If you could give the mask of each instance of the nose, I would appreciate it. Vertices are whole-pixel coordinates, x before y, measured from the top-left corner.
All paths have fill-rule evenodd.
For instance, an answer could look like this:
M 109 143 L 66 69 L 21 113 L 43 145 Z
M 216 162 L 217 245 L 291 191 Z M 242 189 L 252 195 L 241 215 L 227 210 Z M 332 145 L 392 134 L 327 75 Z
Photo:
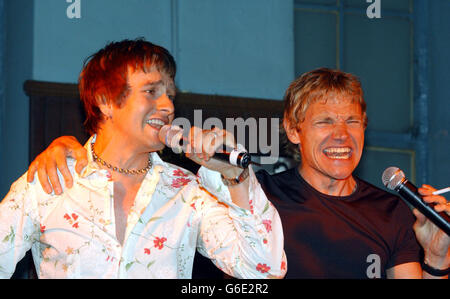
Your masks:
M 157 109 L 158 111 L 162 111 L 167 113 L 167 115 L 171 115 L 174 114 L 174 109 L 175 109 L 172 101 L 165 92 L 159 99 L 158 97 L 157 105 Z
M 344 123 L 336 123 L 333 129 L 332 135 L 333 139 L 337 140 L 338 141 L 345 141 L 348 137 L 349 135 L 347 125 Z

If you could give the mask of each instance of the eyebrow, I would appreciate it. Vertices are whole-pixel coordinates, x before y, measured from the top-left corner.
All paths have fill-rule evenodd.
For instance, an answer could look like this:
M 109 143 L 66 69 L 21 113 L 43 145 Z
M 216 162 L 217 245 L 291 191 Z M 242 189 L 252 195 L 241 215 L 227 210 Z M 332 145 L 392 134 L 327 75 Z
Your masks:
M 325 114 L 321 115 L 316 116 L 318 117 L 313 118 L 313 121 L 326 120 L 334 120 L 334 116 L 333 118 L 332 116 Z M 345 118 L 345 120 L 353 120 L 358 119 L 358 120 L 362 119 L 362 116 L 354 114 L 355 115 L 351 115 Z
M 157 80 L 159 81 L 147 81 L 144 85 L 143 83 L 143 87 L 151 86 L 162 85 L 163 83 L 163 81 L 161 80 Z
M 144 89 L 152 87 L 160 86 L 164 85 L 164 81 L 161 79 L 157 81 L 148 81 L 142 85 L 143 90 Z M 174 83 L 171 83 L 167 88 L 167 94 L 173 95 L 175 96 L 177 92 L 176 87 Z
M 355 120 L 353 119 L 361 120 L 363 117 L 359 115 L 352 115 L 348 117 L 347 120 Z

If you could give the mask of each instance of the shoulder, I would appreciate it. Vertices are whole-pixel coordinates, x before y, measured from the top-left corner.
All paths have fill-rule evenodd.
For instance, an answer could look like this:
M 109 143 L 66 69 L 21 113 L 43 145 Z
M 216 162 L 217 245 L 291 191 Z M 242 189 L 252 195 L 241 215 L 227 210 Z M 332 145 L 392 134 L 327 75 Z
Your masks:
M 391 216 L 391 221 L 397 221 L 401 223 L 407 221 L 409 224 L 414 218 L 410 208 L 408 206 L 398 195 L 394 194 L 375 186 L 368 182 L 358 178 L 355 178 L 360 186 L 359 187 L 357 195 L 359 201 L 365 202 L 367 204 L 376 211 L 380 213 L 384 213 Z
M 391 193 L 386 190 L 384 190 L 368 182 L 357 177 L 355 177 L 356 182 L 357 180 L 358 188 L 358 196 L 363 198 L 367 200 L 373 201 L 377 200 L 378 201 L 382 200 L 383 201 L 397 201 L 401 198 L 398 195 Z
M 7 197 L 15 197 L 19 194 L 26 192 L 32 188 L 35 184 L 39 182 L 39 181 L 36 174 L 33 182 L 29 183 L 28 184 L 27 177 L 27 172 L 24 174 L 15 181 L 13 182 L 7 195 Z
M 151 155 L 152 162 L 156 165 L 154 166 L 159 168 L 161 173 L 167 178 L 172 179 L 182 179 L 182 178 L 191 180 L 195 180 L 196 176 L 195 174 L 194 174 L 190 171 L 180 166 L 162 160 L 156 152 L 152 152 Z
M 278 173 L 274 174 L 270 174 L 265 170 L 260 170 L 256 172 L 256 176 L 260 184 L 264 185 L 266 184 L 282 186 L 283 185 L 290 185 L 290 180 L 291 182 L 294 177 L 295 179 L 295 173 L 296 169 L 294 168 Z
M 301 181 L 298 176 L 296 167 L 279 173 L 273 174 L 269 174 L 267 171 L 263 170 L 258 171 L 256 174 L 258 181 L 269 200 L 274 203 L 283 202 L 289 202 L 298 201 L 301 196 L 302 192 L 304 188 Z
M 169 163 L 164 162 L 163 164 L 157 166 L 161 167 L 160 170 L 161 175 L 162 182 L 163 180 L 164 185 L 172 189 L 178 189 L 184 187 L 190 186 L 194 186 L 198 185 L 197 178 L 193 173 L 179 166 Z
M 197 176 L 188 170 L 182 167 L 169 163 L 166 162 L 163 166 L 165 175 L 172 178 L 178 178 L 182 177 L 191 179 L 195 179 L 196 177 Z
M 38 195 L 47 195 L 43 189 L 40 181 L 38 177 L 37 173 L 35 173 L 33 182 L 28 183 L 26 179 L 28 172 L 26 172 L 21 179 L 24 178 L 24 182 L 29 184 L 30 187 L 33 188 L 37 195 L 40 197 L 42 197 Z M 75 168 L 76 160 L 72 158 L 66 158 L 66 161 L 69 171 L 75 181 L 78 177 L 78 174 L 76 173 Z M 63 191 L 66 189 L 65 182 L 64 178 L 59 170 L 60 169 L 57 169 L 57 173 L 59 181 L 63 189 Z M 54 193 L 51 194 L 54 195 Z
M 41 202 L 46 202 L 51 199 L 55 196 L 54 192 L 47 194 L 43 189 L 37 174 L 35 174 L 32 182 L 28 182 L 27 178 L 28 172 L 26 172 L 12 184 L 8 193 L 5 198 L 5 202 L 9 201 L 17 203 L 23 203 L 26 205 L 30 205 L 34 207 L 36 203 Z M 58 172 L 59 179 L 64 189 L 64 180 L 60 173 Z

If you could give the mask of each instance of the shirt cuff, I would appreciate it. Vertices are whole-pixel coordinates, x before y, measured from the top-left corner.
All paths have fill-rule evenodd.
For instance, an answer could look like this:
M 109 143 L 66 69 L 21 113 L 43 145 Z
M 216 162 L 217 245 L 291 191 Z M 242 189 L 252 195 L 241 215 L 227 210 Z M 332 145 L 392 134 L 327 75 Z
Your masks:
M 248 215 L 249 213 L 253 214 L 253 204 L 255 196 L 255 191 L 258 188 L 259 184 L 252 168 L 249 165 L 249 178 L 250 182 L 249 187 L 249 202 L 251 207 L 250 211 L 242 208 L 238 206 L 232 202 L 230 193 L 227 186 L 223 182 L 221 178 L 221 174 L 219 172 L 211 170 L 207 168 L 202 166 L 199 170 L 197 174 L 200 183 L 206 190 L 217 198 L 219 202 L 221 202 L 231 207 L 236 211 L 239 211 L 240 216 Z

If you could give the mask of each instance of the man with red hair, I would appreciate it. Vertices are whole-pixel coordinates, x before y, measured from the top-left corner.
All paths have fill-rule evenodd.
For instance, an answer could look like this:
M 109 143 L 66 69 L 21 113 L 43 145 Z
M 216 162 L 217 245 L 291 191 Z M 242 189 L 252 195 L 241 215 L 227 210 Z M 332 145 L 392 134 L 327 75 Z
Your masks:
M 79 89 L 87 116 L 85 125 L 91 136 L 84 149 L 87 154 L 87 162 L 82 172 L 75 172 L 75 161 L 61 157 L 68 166 L 65 173 L 74 177 L 72 186 L 65 186 L 57 193 L 46 193 L 36 179 L 28 182 L 26 173 L 16 181 L 0 206 L 0 277 L 11 277 L 18 261 L 31 249 L 38 276 L 42 278 L 191 278 L 194 256 L 197 251 L 212 260 L 216 266 L 231 276 L 242 278 L 282 278 L 286 271 L 281 222 L 275 209 L 267 200 L 251 168 L 244 169 L 210 158 L 221 146 L 236 147 L 234 136 L 216 128 L 211 130 L 191 129 L 188 156 L 201 166 L 197 176 L 177 166 L 163 161 L 156 153 L 165 147 L 159 136 L 162 127 L 171 124 L 174 118 L 175 76 L 175 61 L 166 49 L 143 40 L 112 42 L 92 56 L 86 63 L 80 76 Z M 271 230 L 266 229 L 268 220 L 271 224 Z

